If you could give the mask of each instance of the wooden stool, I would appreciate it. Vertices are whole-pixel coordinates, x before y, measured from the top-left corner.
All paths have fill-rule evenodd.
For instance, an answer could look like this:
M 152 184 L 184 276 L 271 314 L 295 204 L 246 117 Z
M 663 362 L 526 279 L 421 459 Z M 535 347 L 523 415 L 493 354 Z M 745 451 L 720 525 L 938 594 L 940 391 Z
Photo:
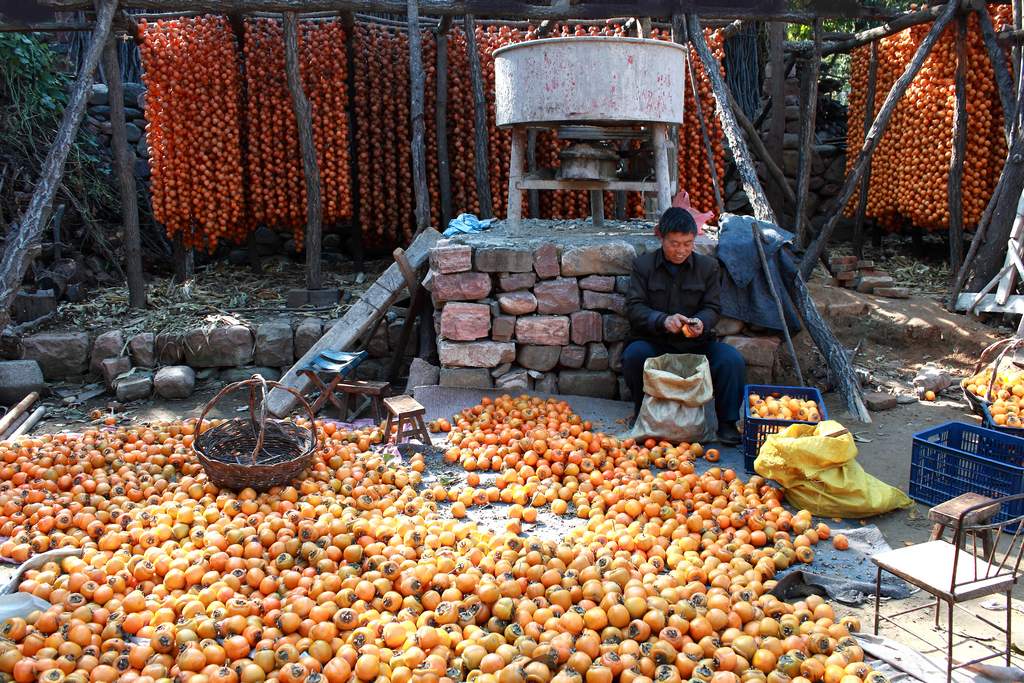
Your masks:
M 933 507 L 929 510 L 928 519 L 935 522 L 931 535 L 931 541 L 938 540 L 943 536 L 946 526 L 952 526 L 955 530 L 960 521 L 960 515 L 966 510 L 973 506 L 987 502 L 993 502 L 992 506 L 982 508 L 964 518 L 963 522 L 967 525 L 983 524 L 989 521 L 1000 509 L 999 503 L 985 496 L 973 492 L 969 492 Z M 983 549 L 986 558 L 991 558 L 992 544 L 991 530 L 985 530 L 979 533 L 982 539 Z
M 384 397 L 390 390 L 390 383 L 382 381 L 362 380 L 344 380 L 334 385 L 334 390 L 344 393 L 347 399 L 347 410 L 344 418 L 356 408 L 355 402 L 359 396 L 370 397 L 375 423 L 379 425 L 384 420 L 384 406 L 383 401 Z
M 428 445 L 432 442 L 424 420 L 425 408 L 414 399 L 406 394 L 392 397 L 385 398 L 384 403 L 388 410 L 388 415 L 385 433 L 389 441 L 390 439 L 392 425 L 396 426 L 395 444 L 401 443 L 403 439 L 418 438 L 424 444 Z
M 316 401 L 312 403 L 311 407 L 314 414 L 318 413 L 329 399 L 337 409 L 342 420 L 347 417 L 347 407 L 339 399 L 335 393 L 343 383 L 353 384 L 346 379 L 368 355 L 365 351 L 357 352 L 347 352 L 324 350 L 306 365 L 298 370 L 299 374 L 308 378 L 315 389 L 319 390 L 320 394 Z M 329 382 L 325 383 L 321 376 L 330 376 Z

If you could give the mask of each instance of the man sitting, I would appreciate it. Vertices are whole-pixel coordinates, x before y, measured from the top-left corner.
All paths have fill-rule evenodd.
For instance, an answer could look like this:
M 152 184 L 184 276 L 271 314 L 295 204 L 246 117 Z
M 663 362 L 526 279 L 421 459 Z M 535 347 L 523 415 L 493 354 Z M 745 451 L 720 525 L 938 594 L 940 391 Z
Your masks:
M 719 423 L 718 437 L 725 444 L 739 444 L 740 436 L 737 427 L 745 382 L 745 361 L 735 348 L 715 340 L 713 329 L 719 318 L 720 282 L 718 260 L 693 252 L 698 227 L 690 213 L 674 206 L 665 211 L 660 220 L 656 232 L 661 242 L 661 248 L 638 257 L 634 261 L 627 303 L 627 310 L 633 336 L 623 353 L 623 371 L 638 413 L 643 399 L 643 367 L 646 359 L 666 354 L 692 353 L 705 355 L 708 359 L 713 382 L 716 411 Z

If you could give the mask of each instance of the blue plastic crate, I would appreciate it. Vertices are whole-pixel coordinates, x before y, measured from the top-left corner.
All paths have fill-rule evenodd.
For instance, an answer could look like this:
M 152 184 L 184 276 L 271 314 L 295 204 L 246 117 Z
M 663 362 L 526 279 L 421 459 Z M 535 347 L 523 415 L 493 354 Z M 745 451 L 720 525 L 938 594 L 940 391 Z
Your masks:
M 828 419 L 827 410 L 820 392 L 817 388 L 764 385 L 746 385 L 743 397 L 743 452 L 745 469 L 749 472 L 754 472 L 753 464 L 761 447 L 768 435 L 778 432 L 793 424 L 818 424 L 813 422 L 779 419 L 769 419 L 751 416 L 749 400 L 750 394 L 755 393 L 763 397 L 774 394 L 787 395 L 793 398 L 816 401 L 822 422 Z
M 965 493 L 973 492 L 993 498 L 1024 493 L 1024 439 L 1001 432 L 961 422 L 950 422 L 915 434 L 913 438 L 909 494 L 914 500 L 927 505 L 936 505 Z M 995 520 L 1001 521 L 1024 513 L 1024 500 L 1003 508 Z

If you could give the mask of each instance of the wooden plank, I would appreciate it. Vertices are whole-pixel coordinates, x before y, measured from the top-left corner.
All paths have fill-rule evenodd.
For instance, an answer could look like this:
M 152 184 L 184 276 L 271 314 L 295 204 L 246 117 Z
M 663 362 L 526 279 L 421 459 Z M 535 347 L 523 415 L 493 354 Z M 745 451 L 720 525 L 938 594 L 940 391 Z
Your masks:
M 949 218 L 950 269 L 952 273 L 958 272 L 962 256 L 963 244 L 963 217 L 961 188 L 966 150 L 968 117 L 966 97 L 966 81 L 967 59 L 966 39 L 967 33 L 967 17 L 963 15 L 958 16 L 956 42 L 956 66 L 954 82 L 954 117 L 952 131 L 952 145 L 947 187 Z
M 281 383 L 304 394 L 310 387 L 309 379 L 298 374 L 297 369 L 305 366 L 323 350 L 345 350 L 377 323 L 393 304 L 405 295 L 406 288 L 405 279 L 397 263 L 393 263 L 388 268 L 349 309 L 306 353 L 282 378 Z M 427 259 L 429 250 L 441 236 L 438 232 L 429 227 L 415 238 L 405 254 L 413 268 L 420 268 Z M 267 404 L 269 410 L 277 416 L 287 415 L 292 409 L 296 401 L 293 395 L 281 389 L 274 389 L 268 397 Z
M 871 163 L 869 159 L 860 184 L 859 198 L 854 223 L 854 252 L 858 258 L 862 257 L 864 240 L 863 227 L 870 185 Z M 867 90 L 863 126 L 863 134 L 866 139 L 874 118 L 874 105 L 877 82 L 878 58 L 878 42 L 872 42 L 870 48 Z
M 489 130 L 488 126 L 487 105 L 484 93 L 483 79 L 478 48 L 475 35 L 475 21 L 472 14 L 467 14 L 464 18 L 464 28 L 474 104 L 474 121 L 475 179 L 481 218 L 493 218 L 493 206 L 490 187 L 488 161 Z
M 995 294 L 985 294 L 973 311 L 980 313 L 995 313 L 1024 314 L 1024 295 L 1011 295 L 1004 304 L 997 304 Z M 971 309 L 976 297 L 975 293 L 965 292 L 958 295 L 955 308 L 960 311 L 965 311 Z
M 415 201 L 415 216 L 417 232 L 427 228 L 430 222 L 430 200 L 427 179 L 426 158 L 424 85 L 425 81 L 417 0 L 408 0 L 408 14 L 410 93 L 410 110 L 412 133 L 411 149 L 412 155 L 412 170 Z
M 801 92 L 804 104 L 800 124 L 800 147 L 799 151 L 795 214 L 794 225 L 800 236 L 799 241 L 802 246 L 808 244 L 811 238 L 808 210 L 809 187 L 815 132 L 820 64 L 821 26 L 820 22 L 816 22 L 813 28 L 814 42 L 814 49 L 804 68 L 801 72 Z
M 588 180 L 527 178 L 517 181 L 515 187 L 521 190 L 555 190 L 559 189 L 576 190 L 607 190 L 612 191 L 621 190 L 629 192 L 656 192 L 658 187 L 656 182 L 644 181 L 614 181 Z

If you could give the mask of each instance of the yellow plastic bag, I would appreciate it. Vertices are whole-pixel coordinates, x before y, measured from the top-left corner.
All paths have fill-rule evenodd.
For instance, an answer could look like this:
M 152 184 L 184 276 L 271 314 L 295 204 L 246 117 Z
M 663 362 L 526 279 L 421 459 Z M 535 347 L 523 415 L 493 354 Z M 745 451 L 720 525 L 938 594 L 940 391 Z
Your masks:
M 784 488 L 787 501 L 797 508 L 806 509 L 817 515 L 832 517 L 866 517 L 913 505 L 912 501 L 901 491 L 868 474 L 856 461 L 857 449 L 852 435 L 848 431 L 838 436 L 828 436 L 843 431 L 842 425 L 834 421 L 824 421 L 816 425 L 794 424 L 780 432 L 767 437 L 754 464 L 755 471 L 762 476 L 775 480 Z

